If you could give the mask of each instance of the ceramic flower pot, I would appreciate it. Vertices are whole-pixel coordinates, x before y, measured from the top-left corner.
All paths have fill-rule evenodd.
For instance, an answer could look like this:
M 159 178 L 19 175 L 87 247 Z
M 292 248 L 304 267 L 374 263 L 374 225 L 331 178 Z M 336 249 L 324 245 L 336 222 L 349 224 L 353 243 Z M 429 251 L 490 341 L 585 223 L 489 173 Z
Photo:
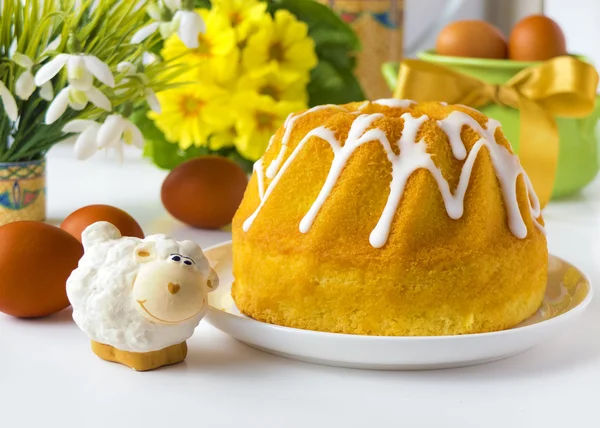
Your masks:
M 598 120 L 600 116 L 600 103 L 597 97 L 594 111 L 589 116 L 582 118 L 555 118 L 558 126 L 560 142 L 557 172 L 552 197 L 556 198 L 568 195 L 578 191 L 594 179 L 600 167 L 598 157 Z M 424 51 L 418 54 L 419 59 L 437 64 L 492 84 L 503 84 L 521 70 L 539 64 L 539 62 L 527 62 L 473 58 L 453 57 L 438 55 L 432 51 Z M 503 131 L 517 153 L 519 152 L 520 115 L 518 109 L 491 104 L 479 109 L 485 114 L 497 120 L 502 124 Z M 383 73 L 388 83 L 393 90 L 396 86 L 399 64 L 395 62 L 383 65 Z
M 46 194 L 45 159 L 33 161 L 12 163 L 0 163 L 0 226 L 11 222 L 27 220 L 42 221 L 46 218 Z

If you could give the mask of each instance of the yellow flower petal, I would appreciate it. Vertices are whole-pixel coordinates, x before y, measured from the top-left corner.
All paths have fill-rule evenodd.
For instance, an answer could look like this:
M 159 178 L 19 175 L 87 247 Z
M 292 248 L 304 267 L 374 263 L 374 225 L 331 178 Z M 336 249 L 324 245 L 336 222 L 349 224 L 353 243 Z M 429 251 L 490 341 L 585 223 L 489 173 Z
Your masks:
M 270 72 L 282 73 L 292 78 L 299 78 L 305 75 L 316 66 L 318 60 L 315 51 L 314 41 L 308 37 L 308 28 L 306 24 L 297 20 L 295 16 L 285 10 L 280 10 L 275 13 L 275 19 L 265 18 L 261 23 L 261 28 L 254 34 L 249 37 L 242 56 L 242 63 L 245 71 L 256 76 L 263 74 L 267 68 Z
M 270 97 L 266 96 L 262 96 L 254 92 L 247 91 L 238 93 L 235 99 L 236 104 L 239 109 L 235 125 L 237 136 L 235 143 L 236 148 L 241 155 L 250 160 L 256 160 L 262 156 L 268 144 L 270 138 L 283 123 L 289 114 L 305 108 L 305 104 L 300 102 L 276 102 Z
M 161 113 L 149 112 L 148 116 L 163 133 L 168 141 L 178 144 L 184 150 L 194 145 L 199 146 L 206 146 L 209 137 L 212 133 L 224 130 L 232 126 L 233 120 L 228 103 L 227 93 L 218 87 L 201 85 L 188 85 L 156 93 L 163 109 Z
M 206 31 L 198 37 L 199 44 L 198 48 L 190 49 L 186 47 L 176 34 L 167 39 L 161 52 L 162 57 L 166 60 L 187 64 L 191 67 L 201 67 L 205 65 L 207 61 L 213 58 L 227 56 L 236 48 L 236 35 L 234 30 L 230 25 L 226 17 L 218 13 L 214 10 L 209 11 L 205 9 L 197 9 L 198 13 L 202 16 L 206 25 Z

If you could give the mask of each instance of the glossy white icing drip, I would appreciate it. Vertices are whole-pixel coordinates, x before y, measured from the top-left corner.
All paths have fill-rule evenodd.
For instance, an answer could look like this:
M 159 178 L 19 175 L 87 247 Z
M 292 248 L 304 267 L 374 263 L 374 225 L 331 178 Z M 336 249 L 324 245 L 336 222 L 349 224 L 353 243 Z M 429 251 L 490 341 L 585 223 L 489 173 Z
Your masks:
M 329 108 L 342 108 L 335 105 L 320 105 L 322 106 L 317 106 L 310 109 L 301 114 L 297 115 L 290 114 L 284 124 L 284 134 L 281 141 L 281 149 L 276 159 L 271 162 L 266 172 L 266 177 L 270 179 L 274 178 L 277 173 L 286 153 L 290 137 L 295 124 L 298 119 L 310 113 Z
M 468 125 L 482 137 L 472 148 L 466 161 L 462 171 L 457 194 L 462 184 L 466 191 L 474 162 L 481 147 L 487 147 L 496 174 L 500 183 L 508 216 L 509 228 L 514 235 L 521 239 L 527 237 L 527 228 L 519 209 L 517 197 L 517 178 L 522 175 L 524 179 L 528 196 L 531 215 L 537 228 L 544 229 L 535 219 L 540 216 L 541 210 L 539 200 L 527 175 L 520 164 L 518 157 L 510 152 L 503 146 L 495 142 L 495 130 L 500 127 L 500 123 L 490 118 L 485 129 L 469 115 L 458 111 L 453 111 L 449 116 L 442 120 L 437 122 L 439 126 L 447 132 L 453 151 L 462 152 L 457 146 L 462 145 L 465 151 L 460 135 L 463 126 Z M 464 192 L 460 204 L 464 205 Z
M 388 199 L 378 223 L 370 236 L 370 242 L 373 247 L 380 248 L 384 246 L 388 239 L 391 227 L 409 177 L 418 169 L 427 169 L 437 182 L 448 216 L 456 220 L 462 217 L 464 210 L 464 201 L 475 161 L 482 147 L 486 147 L 500 183 L 508 216 L 509 230 L 520 239 L 527 237 L 527 228 L 518 206 L 516 185 L 518 177 L 522 174 L 526 185 L 531 215 L 537 228 L 545 232 L 542 226 L 535 220 L 540 214 L 540 205 L 529 179 L 519 163 L 518 158 L 503 146 L 496 143 L 494 133 L 500 125 L 497 121 L 489 119 L 485 129 L 469 115 L 454 110 L 447 118 L 436 122 L 447 135 L 454 155 L 459 160 L 465 160 L 457 186 L 453 195 L 448 183 L 427 152 L 427 144 L 424 140 L 416 141 L 420 127 L 429 118 L 424 115 L 415 119 L 410 113 L 403 114 L 404 126 L 401 138 L 397 143 L 401 152 L 396 156 L 385 133 L 378 128 L 368 129 L 374 121 L 382 117 L 382 114 L 360 115 L 354 120 L 343 147 L 337 140 L 333 131 L 320 127 L 308 133 L 302 140 L 276 174 L 266 190 L 263 190 L 262 163 L 255 163 L 260 188 L 259 193 L 261 201 L 254 213 L 244 222 L 243 230 L 247 231 L 277 185 L 281 177 L 311 137 L 317 137 L 329 143 L 332 149 L 334 156 L 328 175 L 315 201 L 300 223 L 299 230 L 306 234 L 312 226 L 320 210 L 332 191 L 349 159 L 356 149 L 365 143 L 375 141 L 381 144 L 392 167 L 392 177 Z M 466 125 L 470 127 L 481 136 L 468 154 L 460 136 L 462 128 Z
M 318 137 L 330 143 L 331 147 L 340 146 L 335 137 L 335 133 L 327 128 L 319 127 L 309 132 L 300 142 L 277 173 L 267 188 L 263 196 L 259 205 L 255 211 L 243 224 L 243 230 L 247 232 L 260 211 L 277 185 L 281 177 L 285 172 L 289 166 L 295 159 L 297 155 L 302 149 L 309 139 L 314 136 Z
M 310 229 L 315 219 L 336 183 L 350 157 L 359 146 L 365 143 L 383 138 L 387 139 L 384 132 L 378 129 L 374 129 L 367 132 L 366 131 L 374 121 L 385 116 L 381 114 L 363 115 L 358 116 L 353 123 L 343 148 L 336 142 L 329 141 L 334 153 L 334 157 L 326 180 L 317 198 L 306 215 L 300 223 L 299 230 L 303 233 L 307 233 Z
M 381 99 L 374 101 L 373 100 L 373 104 L 376 104 L 393 108 L 407 108 L 416 103 L 415 101 L 406 99 L 407 100 L 403 100 L 392 98 L 388 98 L 390 99 Z
M 263 160 L 261 157 L 259 160 L 254 163 L 253 169 L 257 176 L 258 187 L 259 191 L 259 196 L 261 200 L 264 198 L 264 192 L 265 194 L 264 185 L 264 179 Z

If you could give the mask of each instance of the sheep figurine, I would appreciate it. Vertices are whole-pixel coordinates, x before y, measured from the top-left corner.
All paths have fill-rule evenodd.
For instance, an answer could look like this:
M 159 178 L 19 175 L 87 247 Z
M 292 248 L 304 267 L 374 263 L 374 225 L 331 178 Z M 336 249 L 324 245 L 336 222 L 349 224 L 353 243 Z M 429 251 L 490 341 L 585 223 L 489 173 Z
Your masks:
M 153 235 L 145 238 L 123 237 L 115 226 L 106 222 L 98 222 L 89 226 L 82 234 L 84 255 L 67 281 L 67 294 L 73 308 L 73 320 L 92 340 L 92 349 L 100 358 L 121 363 L 139 371 L 151 370 L 165 365 L 178 363 L 184 360 L 187 354 L 186 340 L 190 337 L 208 309 L 207 294 L 218 287 L 219 280 L 200 247 L 192 241 L 179 242 L 165 235 Z

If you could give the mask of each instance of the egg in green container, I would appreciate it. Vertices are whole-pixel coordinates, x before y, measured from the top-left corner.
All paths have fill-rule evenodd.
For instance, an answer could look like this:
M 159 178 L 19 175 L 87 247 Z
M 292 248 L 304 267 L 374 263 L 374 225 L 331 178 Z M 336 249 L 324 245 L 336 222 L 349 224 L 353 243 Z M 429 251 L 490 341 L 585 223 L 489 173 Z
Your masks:
M 597 124 L 600 117 L 600 99 L 596 96 L 594 107 L 587 116 L 575 118 L 569 117 L 554 117 L 559 132 L 559 148 L 557 169 L 551 198 L 562 197 L 576 192 L 593 180 L 599 169 L 599 154 L 598 145 L 599 137 Z M 419 59 L 471 77 L 492 85 L 503 85 L 524 69 L 540 65 L 544 61 L 519 61 L 508 59 L 496 59 L 441 55 L 432 50 L 418 53 Z M 502 125 L 503 131 L 517 153 L 520 148 L 521 115 L 518 109 L 495 103 L 490 103 L 478 109 L 486 115 L 499 121 Z M 395 90 L 398 80 L 399 62 L 391 62 L 383 65 L 383 74 L 391 89 Z M 580 61 L 587 62 L 585 57 L 575 56 Z M 507 48 L 507 55 L 512 57 L 511 50 Z M 531 40 L 529 46 L 536 41 Z M 440 98 L 439 101 L 449 101 Z

